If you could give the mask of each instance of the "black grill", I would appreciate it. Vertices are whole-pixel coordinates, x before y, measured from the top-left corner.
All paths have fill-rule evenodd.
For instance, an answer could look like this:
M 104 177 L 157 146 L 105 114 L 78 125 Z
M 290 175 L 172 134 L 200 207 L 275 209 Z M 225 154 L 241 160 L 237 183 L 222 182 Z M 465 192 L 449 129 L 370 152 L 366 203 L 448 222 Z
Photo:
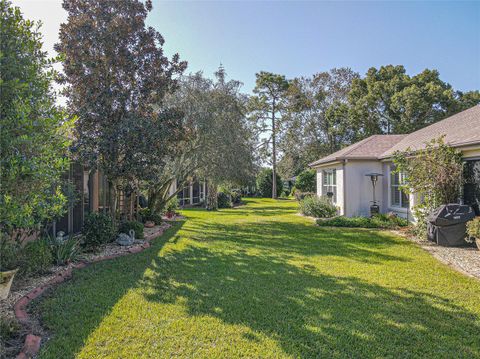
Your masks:
M 453 204 L 441 205 L 436 209 L 427 217 L 428 240 L 435 242 L 439 245 L 446 246 L 463 246 L 467 244 L 465 240 L 466 234 L 466 222 L 467 222 L 475 217 L 475 213 L 472 207 L 467 205 Z

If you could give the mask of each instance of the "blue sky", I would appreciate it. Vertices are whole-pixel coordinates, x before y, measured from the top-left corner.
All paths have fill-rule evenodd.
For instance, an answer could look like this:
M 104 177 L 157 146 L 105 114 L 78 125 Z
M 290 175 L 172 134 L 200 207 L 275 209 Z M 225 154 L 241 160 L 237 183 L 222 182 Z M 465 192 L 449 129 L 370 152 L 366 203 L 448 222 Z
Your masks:
M 480 2 L 276 2 L 203 2 L 154 1 L 154 8 L 149 17 L 149 23 L 158 29 L 166 39 L 166 52 L 171 55 L 176 51 L 189 62 L 189 71 L 203 70 L 209 76 L 221 62 L 230 76 L 245 83 L 244 91 L 253 89 L 256 71 L 264 70 L 285 74 L 287 77 L 306 76 L 335 67 L 347 66 L 363 74 L 369 67 L 387 64 L 403 64 L 411 75 L 427 68 L 437 68 L 443 80 L 460 90 L 480 89 Z
M 409 74 L 415 74 L 426 68 L 438 69 L 443 80 L 448 82 L 455 88 L 463 91 L 480 89 L 480 2 L 326 2 L 314 1 L 306 2 L 292 1 L 288 2 L 270 1 L 266 2 L 186 1 L 154 1 L 154 8 L 148 19 L 149 24 L 158 29 L 166 38 L 165 51 L 169 56 L 177 52 L 190 63 L 188 71 L 202 70 L 210 77 L 221 62 L 229 75 L 245 83 L 244 91 L 250 92 L 254 85 L 256 72 L 263 70 L 284 74 L 288 77 L 307 76 L 336 67 L 347 66 L 363 75 L 369 67 L 390 64 L 403 64 Z M 61 0 L 13 0 L 14 5 L 19 5 L 27 18 L 42 20 L 46 49 L 52 52 L 53 44 L 57 41 L 60 23 L 66 21 L 66 15 L 61 6 Z

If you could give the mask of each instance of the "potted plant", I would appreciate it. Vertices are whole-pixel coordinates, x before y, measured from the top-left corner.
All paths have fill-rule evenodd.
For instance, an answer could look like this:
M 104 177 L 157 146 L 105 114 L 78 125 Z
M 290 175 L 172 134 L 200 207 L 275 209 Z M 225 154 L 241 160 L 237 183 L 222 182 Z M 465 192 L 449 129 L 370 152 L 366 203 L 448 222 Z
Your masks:
M 2 237 L 0 240 L 0 253 L 2 253 L 2 257 L 0 263 L 0 300 L 7 299 L 14 277 L 18 270 L 17 265 L 17 261 L 19 249 L 19 245 L 15 242 Z
M 467 241 L 471 242 L 472 237 L 474 239 L 478 248 L 480 249 L 480 217 L 477 217 L 472 220 L 468 222 L 467 223 L 467 234 L 469 238 L 467 238 Z
M 177 198 L 173 198 L 167 202 L 165 209 L 165 213 L 166 217 L 170 219 L 174 217 L 176 215 L 176 211 L 177 211 L 179 207 Z

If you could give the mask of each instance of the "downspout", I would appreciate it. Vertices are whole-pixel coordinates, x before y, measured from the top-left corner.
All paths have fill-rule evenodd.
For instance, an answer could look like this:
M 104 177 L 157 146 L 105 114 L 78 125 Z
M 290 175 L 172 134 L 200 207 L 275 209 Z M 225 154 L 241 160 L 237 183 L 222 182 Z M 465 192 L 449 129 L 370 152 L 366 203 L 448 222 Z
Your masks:
M 343 173 L 342 178 L 343 176 L 343 211 L 344 211 L 343 215 L 346 216 L 346 202 L 347 204 L 346 197 L 346 187 L 347 189 L 346 182 L 346 165 L 347 159 L 345 159 L 342 164 Z

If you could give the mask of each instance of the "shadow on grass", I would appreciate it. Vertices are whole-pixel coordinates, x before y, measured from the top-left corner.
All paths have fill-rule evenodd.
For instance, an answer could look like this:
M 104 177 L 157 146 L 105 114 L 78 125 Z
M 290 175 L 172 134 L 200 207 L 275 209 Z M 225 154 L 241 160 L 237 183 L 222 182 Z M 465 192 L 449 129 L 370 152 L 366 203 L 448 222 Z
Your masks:
M 282 222 L 278 221 L 272 222 L 250 222 L 246 224 L 238 223 L 223 223 L 203 221 L 197 218 L 194 223 L 190 223 L 184 230 L 185 235 L 197 241 L 224 241 L 242 248 L 254 248 L 276 252 L 285 260 L 292 255 L 313 256 L 340 256 L 363 262 L 374 263 L 380 263 L 386 261 L 408 261 L 408 258 L 384 253 L 383 248 L 394 246 L 401 247 L 411 244 L 375 230 L 358 229 L 354 230 L 341 228 L 320 228 L 312 224 L 292 222 Z
M 174 303 L 180 299 L 190 316 L 200 316 L 207 315 L 221 319 L 224 323 L 248 326 L 253 332 L 244 336 L 247 340 L 258 341 L 255 333 L 262 333 L 276 340 L 285 353 L 299 358 L 336 357 L 460 357 L 471 358 L 480 356 L 480 324 L 478 316 L 444 298 L 419 292 L 403 289 L 390 289 L 351 277 L 331 276 L 289 264 L 275 256 L 263 255 L 248 255 L 244 252 L 222 253 L 196 247 L 189 247 L 166 258 L 155 258 L 152 268 L 156 274 L 143 283 L 145 297 L 152 302 L 165 303 Z M 170 271 L 162 270 L 166 265 Z
M 130 289 L 138 287 L 142 281 L 145 270 L 152 265 L 152 262 L 166 243 L 177 240 L 176 233 L 183 226 L 184 222 L 178 222 L 161 237 L 154 240 L 151 247 L 142 252 L 94 264 L 85 269 L 74 271 L 72 279 L 57 287 L 38 302 L 32 304 L 36 312 L 40 313 L 43 324 L 47 330 L 52 330 L 53 335 L 46 345 L 43 345 L 40 353 L 42 358 L 73 358 L 83 347 L 88 337 L 109 314 L 114 306 Z

